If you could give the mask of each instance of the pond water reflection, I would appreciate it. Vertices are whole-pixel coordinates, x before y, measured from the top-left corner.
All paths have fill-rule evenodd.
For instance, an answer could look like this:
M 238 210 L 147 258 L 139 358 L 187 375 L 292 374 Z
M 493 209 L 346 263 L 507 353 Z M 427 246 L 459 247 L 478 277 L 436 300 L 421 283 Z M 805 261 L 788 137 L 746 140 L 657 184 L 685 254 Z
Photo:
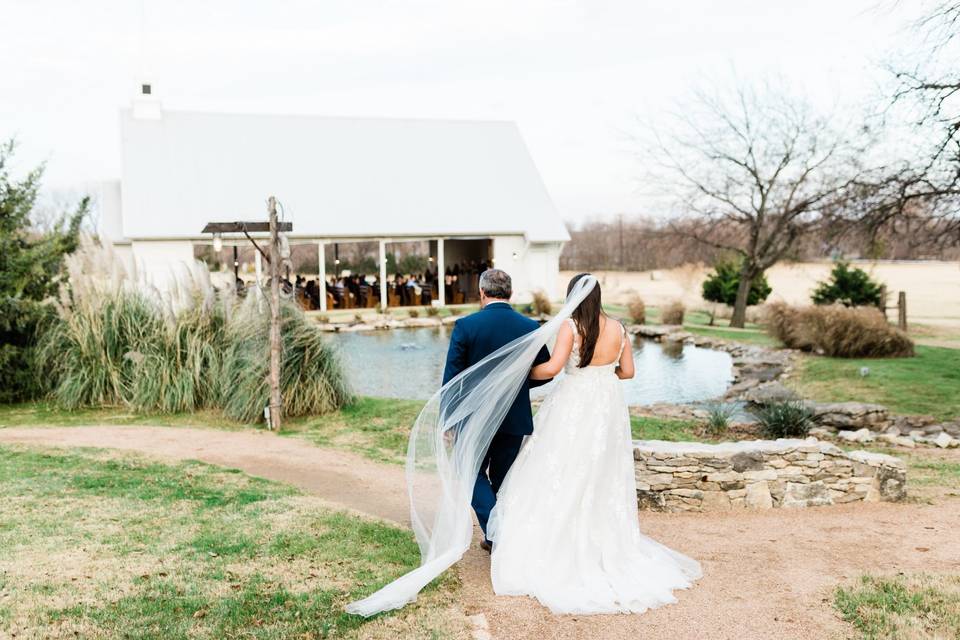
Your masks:
M 452 326 L 437 329 L 429 328 L 329 334 L 329 339 L 339 346 L 347 373 L 356 392 L 361 395 L 413 399 L 427 399 L 439 387 Z M 637 372 L 634 379 L 622 382 L 627 402 L 632 405 L 646 405 L 665 402 L 676 403 L 693 402 L 721 396 L 732 381 L 732 361 L 728 353 L 675 343 L 660 344 L 634 337 L 633 349 Z M 535 396 L 547 393 L 552 385 L 547 385 L 535 391 Z

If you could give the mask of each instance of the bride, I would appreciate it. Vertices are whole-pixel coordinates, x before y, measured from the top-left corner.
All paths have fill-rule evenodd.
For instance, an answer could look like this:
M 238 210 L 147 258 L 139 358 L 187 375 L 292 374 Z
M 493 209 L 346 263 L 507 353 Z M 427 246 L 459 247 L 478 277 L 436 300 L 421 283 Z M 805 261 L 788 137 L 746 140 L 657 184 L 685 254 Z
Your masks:
M 411 429 L 406 470 L 412 525 L 421 553 L 421 565 L 364 599 L 346 605 L 347 612 L 368 616 L 413 602 L 420 590 L 463 556 L 473 537 L 472 493 L 481 464 L 498 429 L 528 378 L 547 379 L 564 372 L 536 415 L 533 435 L 527 438 L 501 486 L 487 526 L 487 536 L 493 541 L 491 576 L 496 594 L 533 596 L 556 613 L 636 613 L 675 601 L 672 591 L 688 587 L 702 574 L 698 563 L 642 535 L 639 530 L 629 416 L 618 380 L 633 377 L 633 359 L 622 325 L 602 313 L 600 287 L 593 275 L 579 274 L 570 282 L 566 302 L 554 317 L 538 329 L 503 346 L 449 380 L 427 403 Z M 555 350 L 548 361 L 533 367 L 542 347 L 556 336 Z
M 634 377 L 634 362 L 623 326 L 602 312 L 600 286 L 596 285 L 560 327 L 551 360 L 532 369 L 532 379 L 551 379 L 563 370 L 565 375 L 546 399 L 534 419 L 534 435 L 528 438 L 501 486 L 488 526 L 488 536 L 493 542 L 491 577 L 495 593 L 503 595 L 532 595 L 555 613 L 638 613 L 676 600 L 671 591 L 687 587 L 702 574 L 698 563 L 640 534 L 629 415 L 619 380 Z M 569 292 L 588 274 L 581 274 L 570 280 Z

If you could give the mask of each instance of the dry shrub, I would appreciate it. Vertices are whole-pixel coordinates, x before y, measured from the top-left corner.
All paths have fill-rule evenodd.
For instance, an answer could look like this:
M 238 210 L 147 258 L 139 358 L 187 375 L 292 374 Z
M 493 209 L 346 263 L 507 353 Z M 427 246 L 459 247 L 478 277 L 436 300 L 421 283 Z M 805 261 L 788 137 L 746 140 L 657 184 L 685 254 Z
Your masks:
M 633 293 L 627 303 L 627 311 L 631 321 L 635 324 L 645 324 L 646 320 L 646 307 L 644 301 L 637 293 Z
M 685 307 L 681 301 L 673 301 L 664 307 L 661 316 L 661 323 L 668 325 L 682 325 L 683 323 L 685 312 Z
M 419 310 L 415 308 L 413 308 L 408 310 L 408 316 L 411 318 L 418 318 L 420 314 L 419 315 Z
M 908 357 L 914 355 L 914 344 L 905 333 L 890 325 L 881 311 L 872 307 L 844 307 L 840 305 L 800 307 L 792 307 L 783 303 L 768 304 L 766 315 L 768 332 L 787 347 L 815 352 L 834 357 Z
M 550 315 L 552 311 L 552 306 L 550 301 L 545 292 L 539 290 L 533 292 L 532 306 L 535 314 L 541 316 L 546 315 Z
M 427 310 L 426 311 L 427 315 L 431 317 L 435 317 L 439 315 L 439 307 L 434 306 L 430 306 L 425 309 Z

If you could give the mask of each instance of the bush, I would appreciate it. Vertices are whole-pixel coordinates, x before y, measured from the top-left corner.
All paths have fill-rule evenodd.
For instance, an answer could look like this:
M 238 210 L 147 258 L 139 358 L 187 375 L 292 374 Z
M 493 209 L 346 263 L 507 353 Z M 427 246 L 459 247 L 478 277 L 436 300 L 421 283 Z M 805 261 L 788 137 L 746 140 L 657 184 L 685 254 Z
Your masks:
M 634 324 L 645 324 L 646 320 L 646 306 L 639 294 L 633 293 L 627 303 L 627 311 L 630 318 Z
M 449 310 L 451 316 L 458 316 L 462 313 L 462 309 L 458 307 L 450 307 Z
M 436 306 L 430 305 L 432 306 L 427 307 L 426 309 L 427 315 L 431 317 L 435 317 L 439 315 L 439 308 Z
M 16 148 L 12 141 L 0 144 L 0 402 L 7 403 L 32 399 L 42 395 L 47 389 L 46 381 L 40 372 L 35 346 L 39 333 L 52 316 L 52 308 L 45 301 L 56 293 L 64 256 L 75 249 L 81 224 L 86 214 L 89 199 L 84 198 L 73 213 L 61 215 L 45 228 L 37 228 L 31 221 L 42 175 L 42 168 L 34 169 L 18 180 L 10 175 L 9 166 Z
M 546 315 L 550 315 L 552 311 L 552 306 L 550 300 L 544 292 L 539 290 L 533 292 L 532 306 L 534 314 L 541 316 Z
M 839 305 L 803 307 L 794 307 L 781 303 L 768 305 L 766 320 L 768 333 L 788 347 L 835 357 L 908 357 L 914 355 L 914 344 L 905 333 L 890 325 L 880 310 L 870 307 L 846 307 Z
M 36 301 L 7 297 L 0 297 L 0 403 L 13 403 L 41 396 L 45 390 L 44 377 L 38 374 L 35 350 L 33 344 L 39 329 L 50 317 L 53 308 Z
M 760 407 L 755 413 L 760 425 L 764 436 L 771 439 L 782 438 L 806 438 L 813 423 L 813 412 L 800 400 L 788 400 L 769 403 Z
M 836 263 L 832 270 L 829 281 L 819 283 L 812 296 L 812 301 L 818 305 L 824 305 L 838 303 L 848 307 L 869 305 L 878 307 L 882 304 L 883 288 L 879 283 L 874 282 L 866 272 L 858 268 L 850 268 L 850 264 L 842 261 Z
M 418 318 L 419 316 L 419 310 L 415 308 L 412 308 L 408 310 L 408 316 L 411 318 Z
M 679 301 L 674 301 L 665 306 L 661 313 L 661 323 L 668 325 L 682 325 L 684 320 L 685 308 L 683 304 Z
M 702 296 L 705 300 L 725 304 L 731 306 L 735 304 L 736 296 L 740 281 L 740 261 L 726 260 L 716 264 L 713 272 L 708 275 L 702 286 Z M 747 301 L 748 306 L 756 305 L 766 300 L 772 290 L 767 281 L 765 275 L 761 274 L 752 281 Z
M 269 314 L 260 312 L 254 295 L 239 302 L 231 287 L 220 293 L 213 290 L 206 268 L 197 262 L 189 274 L 181 277 L 176 290 L 164 297 L 144 282 L 132 282 L 122 264 L 106 249 L 84 239 L 81 250 L 66 259 L 70 283 L 62 288 L 55 321 L 50 322 L 41 336 L 39 347 L 52 386 L 52 399 L 63 408 L 124 405 L 144 412 L 182 412 L 216 407 L 235 420 L 253 422 L 260 419 L 269 396 Z M 284 303 L 281 309 L 282 370 L 281 383 L 285 415 L 319 414 L 335 410 L 347 403 L 351 396 L 337 355 L 311 320 L 294 303 Z

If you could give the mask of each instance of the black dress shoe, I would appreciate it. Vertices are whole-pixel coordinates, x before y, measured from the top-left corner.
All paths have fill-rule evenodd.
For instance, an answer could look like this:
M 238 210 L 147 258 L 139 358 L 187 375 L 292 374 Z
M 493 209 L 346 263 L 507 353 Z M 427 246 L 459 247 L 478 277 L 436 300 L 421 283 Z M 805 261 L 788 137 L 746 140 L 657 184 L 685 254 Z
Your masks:
M 490 553 L 492 552 L 492 543 L 486 540 L 485 540 L 480 543 L 480 548 Z

